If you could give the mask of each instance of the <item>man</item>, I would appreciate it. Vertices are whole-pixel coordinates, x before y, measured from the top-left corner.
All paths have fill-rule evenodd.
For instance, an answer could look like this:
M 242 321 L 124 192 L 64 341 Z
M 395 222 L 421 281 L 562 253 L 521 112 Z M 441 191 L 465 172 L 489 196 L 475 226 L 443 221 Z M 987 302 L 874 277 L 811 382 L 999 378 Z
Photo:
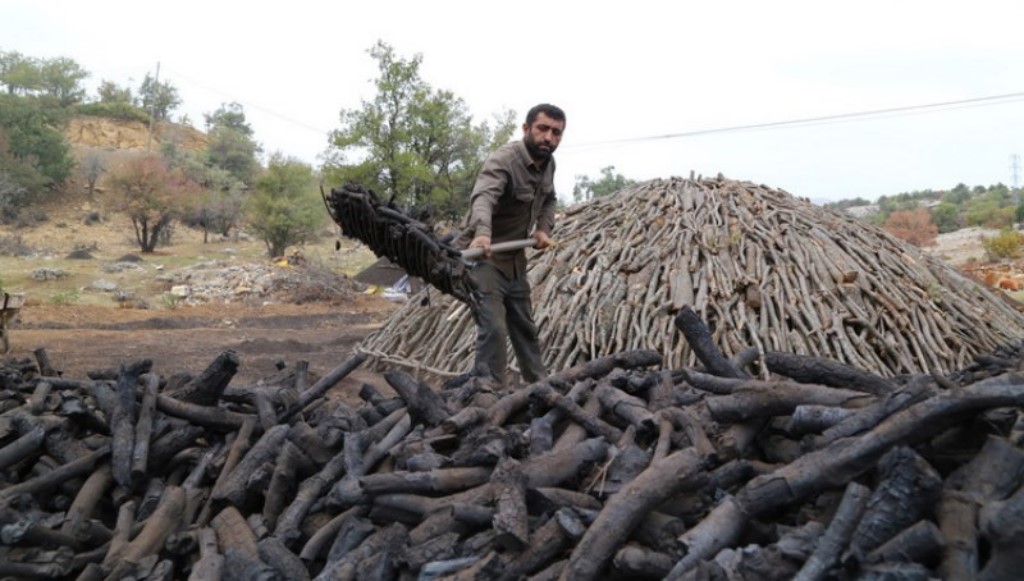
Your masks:
M 462 244 L 469 239 L 469 248 L 483 248 L 485 258 L 474 267 L 472 275 L 480 291 L 480 301 L 476 316 L 477 329 L 476 354 L 473 375 L 504 384 L 507 363 L 506 342 L 510 338 L 523 380 L 534 382 L 546 376 L 537 330 L 532 314 L 531 291 L 526 274 L 526 250 L 491 254 L 492 243 L 533 237 L 537 249 L 549 247 L 557 201 L 553 180 L 556 163 L 552 155 L 559 145 L 566 122 L 564 111 L 554 105 L 542 104 L 532 108 L 526 116 L 522 139 L 502 146 L 487 159 L 475 183 L 461 240 Z

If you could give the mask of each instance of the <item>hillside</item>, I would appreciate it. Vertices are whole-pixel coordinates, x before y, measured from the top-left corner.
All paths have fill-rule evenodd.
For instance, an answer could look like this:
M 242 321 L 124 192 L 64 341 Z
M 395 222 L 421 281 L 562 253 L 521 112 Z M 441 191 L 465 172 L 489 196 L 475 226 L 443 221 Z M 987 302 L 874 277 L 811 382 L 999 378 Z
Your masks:
M 209 143 L 205 134 L 189 126 L 166 122 L 157 122 L 153 128 L 153 139 L 149 139 L 149 127 L 143 122 L 132 120 L 122 120 L 91 116 L 79 116 L 72 119 L 65 131 L 65 135 L 71 145 L 76 148 L 111 150 L 144 151 L 148 148 L 159 150 L 160 146 L 167 143 L 174 143 L 183 148 L 192 151 L 205 149 Z

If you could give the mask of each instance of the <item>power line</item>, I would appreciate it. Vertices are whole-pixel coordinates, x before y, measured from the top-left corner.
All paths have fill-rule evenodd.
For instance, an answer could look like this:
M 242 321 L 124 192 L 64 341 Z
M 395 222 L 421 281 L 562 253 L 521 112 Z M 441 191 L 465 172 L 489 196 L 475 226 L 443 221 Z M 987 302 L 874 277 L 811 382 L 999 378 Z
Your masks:
M 817 124 L 843 121 L 874 116 L 906 114 L 934 109 L 961 106 L 981 106 L 1003 104 L 999 101 L 1010 102 L 1024 100 L 1024 92 L 1005 94 L 942 102 L 827 115 L 772 122 L 767 122 L 725 127 L 630 138 L 616 139 L 568 146 L 564 149 L 573 150 L 582 148 L 611 145 L 621 145 L 661 140 L 675 139 L 723 133 L 776 128 L 788 126 Z
M 321 129 L 291 118 L 270 109 L 248 101 L 241 99 L 227 92 L 208 85 L 181 73 L 177 71 L 173 71 L 167 70 L 176 76 L 204 89 L 223 95 L 233 101 L 277 118 L 297 126 L 304 128 L 322 135 L 328 135 L 332 132 Z

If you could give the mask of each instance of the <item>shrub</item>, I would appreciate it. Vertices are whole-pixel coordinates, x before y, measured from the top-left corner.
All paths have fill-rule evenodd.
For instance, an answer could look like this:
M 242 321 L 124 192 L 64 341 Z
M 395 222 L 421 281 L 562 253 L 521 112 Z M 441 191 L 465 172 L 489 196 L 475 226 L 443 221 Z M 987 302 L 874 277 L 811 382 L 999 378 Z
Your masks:
M 986 252 L 992 259 L 1009 258 L 1015 258 L 1019 256 L 1021 252 L 1021 247 L 1024 242 L 1024 237 L 1018 232 L 1010 228 L 1005 228 L 997 235 L 990 237 L 982 237 L 982 244 Z
M 150 117 L 146 111 L 129 103 L 123 102 L 97 102 L 78 105 L 76 110 L 78 114 L 99 117 L 130 121 L 138 121 L 144 123 L 148 123 Z

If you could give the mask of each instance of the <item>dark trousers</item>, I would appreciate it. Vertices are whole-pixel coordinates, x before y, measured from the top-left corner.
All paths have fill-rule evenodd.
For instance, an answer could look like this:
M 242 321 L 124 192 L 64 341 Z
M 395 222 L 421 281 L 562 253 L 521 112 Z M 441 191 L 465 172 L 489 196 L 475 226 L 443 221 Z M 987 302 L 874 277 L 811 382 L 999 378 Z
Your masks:
M 491 378 L 504 384 L 507 364 L 507 340 L 510 339 L 523 379 L 531 383 L 548 375 L 543 364 L 537 329 L 532 315 L 531 292 L 530 286 L 525 276 L 519 279 L 510 279 L 492 265 L 482 262 L 475 266 L 472 273 L 480 292 L 480 301 L 477 316 L 477 336 L 474 375 Z

